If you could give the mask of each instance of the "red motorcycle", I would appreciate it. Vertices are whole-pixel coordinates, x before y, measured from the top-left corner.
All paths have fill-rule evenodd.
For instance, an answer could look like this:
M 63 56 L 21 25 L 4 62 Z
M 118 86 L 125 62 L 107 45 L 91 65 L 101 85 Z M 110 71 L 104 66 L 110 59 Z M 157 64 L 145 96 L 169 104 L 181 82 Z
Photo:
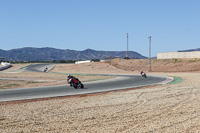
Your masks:
M 83 88 L 84 88 L 84 85 L 80 82 L 82 81 L 80 81 L 76 78 L 71 78 L 68 80 L 68 84 L 70 84 L 70 86 L 75 88 L 76 90 L 78 87 Z

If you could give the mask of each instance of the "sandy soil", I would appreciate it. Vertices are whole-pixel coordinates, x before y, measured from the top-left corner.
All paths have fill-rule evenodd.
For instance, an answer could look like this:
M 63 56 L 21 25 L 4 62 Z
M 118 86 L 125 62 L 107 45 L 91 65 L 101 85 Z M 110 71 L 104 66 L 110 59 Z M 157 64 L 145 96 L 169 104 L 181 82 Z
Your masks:
M 66 98 L 41 101 L 30 102 L 18 104 L 8 104 L 0 106 L 0 132 L 4 132 L 8 133 L 13 132 L 160 132 L 200 132 L 200 74 L 197 72 L 194 73 L 190 72 L 157 73 L 153 72 L 148 74 L 156 74 L 182 77 L 185 81 L 178 84 L 172 84 L 149 87 L 134 90 L 110 92 L 109 93 L 89 96 L 71 97 Z M 132 70 L 126 70 L 125 64 L 122 71 L 120 68 L 118 73 L 132 73 Z M 102 64 L 101 71 L 106 73 L 106 69 L 111 66 L 102 67 L 107 64 Z M 118 68 L 116 67 L 108 71 L 111 73 Z M 83 68 L 85 72 L 89 72 L 89 69 Z M 94 67 L 92 72 L 99 70 Z M 79 73 L 78 68 L 75 72 Z M 101 65 L 100 63 L 95 65 Z M 122 67 L 119 64 L 118 67 Z M 56 69 L 52 71 L 57 71 Z
M 114 66 L 109 64 L 110 63 L 104 62 L 93 62 L 91 63 L 75 64 L 71 64 L 67 65 L 65 64 L 61 65 L 63 64 L 59 64 L 50 72 L 58 72 L 71 74 L 76 73 L 82 73 L 99 74 L 105 74 L 122 73 L 130 73 L 130 71 L 122 70 L 124 69 L 119 69 Z

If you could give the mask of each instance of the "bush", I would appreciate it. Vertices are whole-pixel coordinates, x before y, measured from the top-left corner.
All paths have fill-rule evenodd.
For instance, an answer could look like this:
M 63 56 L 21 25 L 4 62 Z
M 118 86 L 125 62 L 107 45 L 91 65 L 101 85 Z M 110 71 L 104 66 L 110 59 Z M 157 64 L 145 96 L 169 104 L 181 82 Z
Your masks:
M 90 61 L 96 62 L 100 62 L 100 60 L 98 59 L 93 59 Z
M 184 61 L 181 59 L 173 59 L 173 61 L 172 59 L 173 63 L 180 62 Z

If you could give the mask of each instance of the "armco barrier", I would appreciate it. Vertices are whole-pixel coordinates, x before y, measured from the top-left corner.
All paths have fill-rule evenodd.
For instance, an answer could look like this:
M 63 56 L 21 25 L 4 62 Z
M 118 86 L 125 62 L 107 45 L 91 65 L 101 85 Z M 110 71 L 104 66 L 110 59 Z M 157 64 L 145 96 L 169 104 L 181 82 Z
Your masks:
M 5 65 L 7 66 L 0 67 L 0 71 L 7 69 L 13 66 L 11 65 Z

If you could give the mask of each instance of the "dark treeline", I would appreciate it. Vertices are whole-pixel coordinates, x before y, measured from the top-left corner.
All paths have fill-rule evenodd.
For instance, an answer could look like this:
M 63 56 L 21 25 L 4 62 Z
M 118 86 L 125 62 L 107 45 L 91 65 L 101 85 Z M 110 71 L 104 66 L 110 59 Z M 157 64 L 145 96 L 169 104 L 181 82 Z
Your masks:
M 13 61 L 3 60 L 5 61 L 0 61 L 1 62 L 8 62 L 13 64 L 24 63 L 74 63 L 79 60 L 65 60 L 55 61 L 57 60 L 49 61 Z M 92 59 L 91 61 L 95 62 L 99 62 L 101 60 L 97 59 Z M 80 59 L 79 61 L 81 61 Z

